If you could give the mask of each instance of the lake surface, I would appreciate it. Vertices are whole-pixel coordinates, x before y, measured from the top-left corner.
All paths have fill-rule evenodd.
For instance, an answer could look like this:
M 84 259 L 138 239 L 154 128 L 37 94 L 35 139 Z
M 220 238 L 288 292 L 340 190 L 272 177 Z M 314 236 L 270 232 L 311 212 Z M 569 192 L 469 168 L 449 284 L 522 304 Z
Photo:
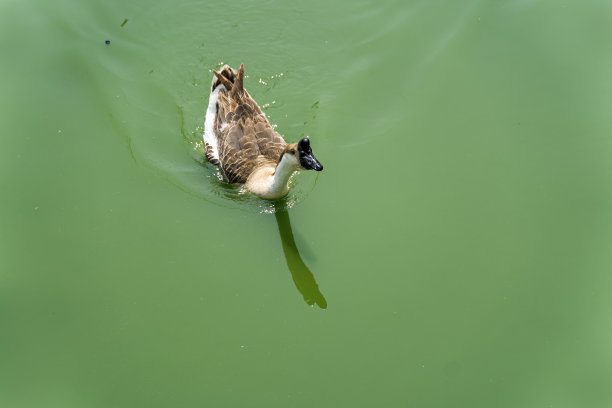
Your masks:
M 0 9 L 0 407 L 74 407 L 612 407 L 612 161 L 612 2 L 595 0 L 539 1 L 332 1 L 286 2 L 3 0 Z M 220 180 L 217 168 L 204 162 L 199 148 L 213 69 L 225 64 L 246 66 L 246 87 L 289 142 L 308 135 L 325 171 L 298 174 L 288 199 L 275 203 L 257 199 Z

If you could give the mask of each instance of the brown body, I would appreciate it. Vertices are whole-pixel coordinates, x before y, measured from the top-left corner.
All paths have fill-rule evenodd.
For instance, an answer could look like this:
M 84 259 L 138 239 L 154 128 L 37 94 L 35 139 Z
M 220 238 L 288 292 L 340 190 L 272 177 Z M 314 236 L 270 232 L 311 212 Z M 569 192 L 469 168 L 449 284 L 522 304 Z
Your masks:
M 209 104 L 206 115 L 204 137 L 207 160 L 219 166 L 230 183 L 245 184 L 248 190 L 263 198 L 274 199 L 287 195 L 289 179 L 294 172 L 300 170 L 311 170 L 321 171 L 323 167 L 312 154 L 309 141 L 306 137 L 297 143 L 287 144 L 281 135 L 274 130 L 257 104 L 244 88 L 244 68 L 242 64 L 237 72 L 225 65 L 220 72 L 214 71 L 215 76 L 213 80 Z
M 231 68 L 226 67 L 219 73 L 214 71 L 216 76 L 212 86 L 213 90 L 221 84 L 224 89 L 219 90 L 217 113 L 214 124 L 214 130 L 218 139 L 218 160 L 209 154 L 212 150 L 210 146 L 206 146 L 208 160 L 219 165 L 230 183 L 246 183 L 249 176 L 258 166 L 276 166 L 287 144 L 283 138 L 272 127 L 266 117 L 257 104 L 243 87 L 244 68 L 242 64 L 237 74 Z

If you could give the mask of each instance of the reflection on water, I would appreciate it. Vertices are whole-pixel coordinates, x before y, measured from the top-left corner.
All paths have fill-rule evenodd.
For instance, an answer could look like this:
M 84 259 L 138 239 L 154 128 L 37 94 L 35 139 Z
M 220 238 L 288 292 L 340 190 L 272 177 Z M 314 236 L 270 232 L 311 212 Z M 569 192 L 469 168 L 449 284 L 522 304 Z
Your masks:
M 292 275 L 296 287 L 304 297 L 305 302 L 309 305 L 317 304 L 321 309 L 327 309 L 327 302 L 320 290 L 312 273 L 302 260 L 298 249 L 294 240 L 292 229 L 288 212 L 284 210 L 277 210 L 275 214 L 276 219 L 282 243 L 283 251 L 286 259 L 287 265 Z

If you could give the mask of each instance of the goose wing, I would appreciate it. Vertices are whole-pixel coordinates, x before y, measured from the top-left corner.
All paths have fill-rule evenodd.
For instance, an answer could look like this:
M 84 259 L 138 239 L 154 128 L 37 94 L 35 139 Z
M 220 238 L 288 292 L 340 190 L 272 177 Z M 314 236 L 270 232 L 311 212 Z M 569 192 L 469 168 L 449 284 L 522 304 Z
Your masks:
M 217 113 L 215 123 L 215 132 L 218 136 L 219 160 L 223 171 L 229 182 L 234 183 L 245 183 L 248 177 L 255 168 L 268 163 L 276 165 L 286 145 L 284 140 L 272 127 L 258 105 L 243 87 L 244 68 L 242 64 L 236 75 L 225 75 L 231 70 L 224 70 L 220 73 L 213 71 L 224 88 L 219 92 Z

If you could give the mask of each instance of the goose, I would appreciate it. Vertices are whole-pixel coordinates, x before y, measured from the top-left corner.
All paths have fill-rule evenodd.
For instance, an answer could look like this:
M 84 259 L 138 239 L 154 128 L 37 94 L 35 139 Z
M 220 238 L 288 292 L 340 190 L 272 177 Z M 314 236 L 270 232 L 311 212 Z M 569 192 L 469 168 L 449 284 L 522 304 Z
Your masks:
M 323 167 L 313 154 L 308 137 L 304 138 L 295 143 L 288 144 L 273 128 L 259 106 L 244 88 L 244 64 L 236 71 L 225 64 L 220 71 L 213 70 L 214 75 L 205 120 L 204 142 L 206 159 L 211 163 L 220 167 L 227 181 L 233 184 L 243 185 L 252 193 L 262 198 L 272 200 L 284 197 L 289 191 L 288 181 L 296 171 L 305 170 L 323 171 Z

